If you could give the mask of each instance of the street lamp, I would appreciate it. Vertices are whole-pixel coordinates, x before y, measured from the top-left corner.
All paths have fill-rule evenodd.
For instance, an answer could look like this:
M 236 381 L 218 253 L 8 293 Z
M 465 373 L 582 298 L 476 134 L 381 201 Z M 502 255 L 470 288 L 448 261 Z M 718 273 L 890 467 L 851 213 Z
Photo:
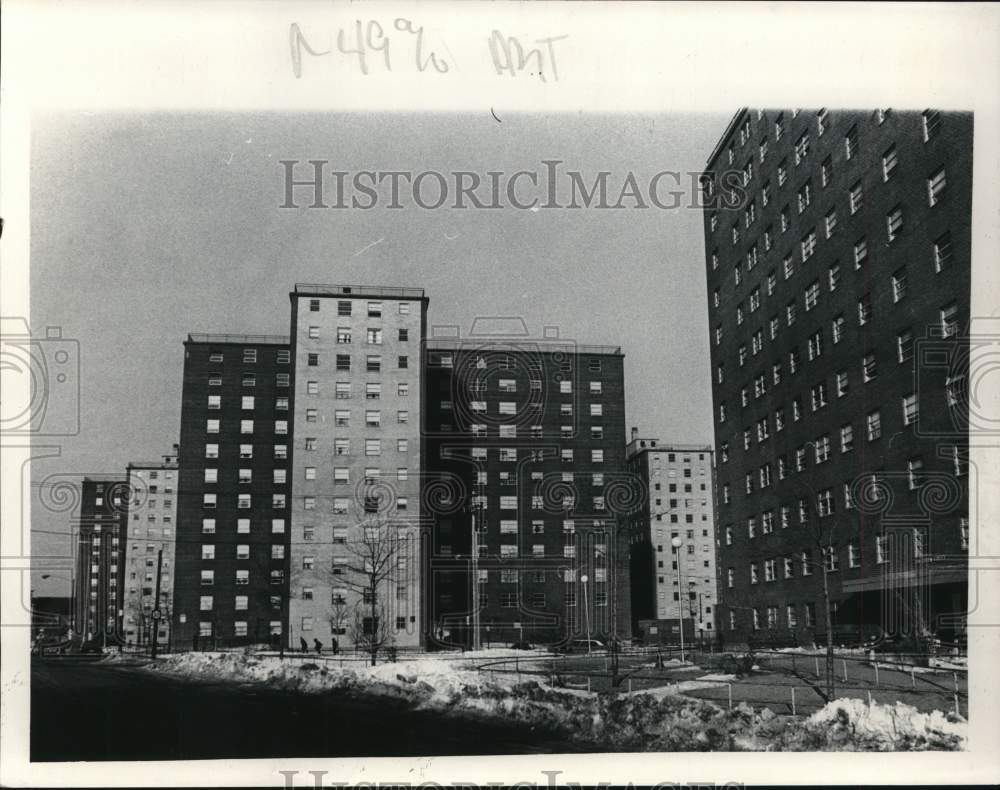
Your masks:
M 676 557 L 678 580 L 678 617 L 680 629 L 680 640 L 681 662 L 685 664 L 685 658 L 683 612 L 680 599 L 681 595 L 684 591 L 682 579 L 681 559 L 679 549 L 684 544 L 680 537 L 673 537 L 671 543 Z
M 587 584 L 589 580 L 588 575 L 584 574 L 580 577 L 583 586 L 584 608 L 586 633 L 587 639 L 587 651 L 589 655 L 591 652 L 590 632 L 589 611 L 587 589 Z

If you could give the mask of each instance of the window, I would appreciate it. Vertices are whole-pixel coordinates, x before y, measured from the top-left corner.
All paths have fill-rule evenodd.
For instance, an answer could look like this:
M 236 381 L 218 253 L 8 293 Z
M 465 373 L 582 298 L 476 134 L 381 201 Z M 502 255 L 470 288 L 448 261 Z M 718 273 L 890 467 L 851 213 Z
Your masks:
M 811 181 L 807 180 L 799 190 L 797 194 L 797 201 L 798 213 L 803 213 L 806 208 L 811 204 Z
M 912 424 L 918 419 L 919 407 L 916 393 L 912 393 L 902 398 L 903 425 L 908 426 Z
M 907 464 L 908 480 L 908 486 L 910 490 L 914 490 L 918 488 L 922 482 L 921 478 L 921 474 L 923 467 L 923 463 L 920 458 L 908 460 Z
M 815 230 L 813 229 L 801 240 L 801 252 L 803 263 L 813 255 L 817 245 L 817 236 Z
M 219 433 L 220 427 L 220 421 L 217 419 L 210 419 L 206 421 L 206 433 L 211 434 L 215 434 Z
M 876 564 L 885 564 L 888 562 L 887 549 L 887 536 L 883 535 L 877 535 L 875 540 L 876 558 Z
M 894 303 L 897 303 L 905 297 L 907 288 L 906 272 L 905 268 L 900 268 L 893 273 L 891 277 L 891 281 Z
M 848 393 L 849 385 L 848 372 L 844 370 L 836 373 L 836 382 L 837 396 L 838 398 L 843 397 Z
M 869 293 L 864 293 L 857 303 L 858 321 L 859 325 L 865 325 L 871 320 L 872 316 L 871 298 Z
M 365 439 L 365 456 L 376 456 L 381 454 L 381 439 Z
M 805 308 L 807 312 L 817 306 L 820 289 L 818 281 L 814 281 L 805 289 L 804 296 Z
M 928 142 L 936 136 L 940 128 L 941 122 L 941 117 L 940 112 L 928 109 L 923 112 L 922 119 L 923 136 L 924 142 Z
M 876 359 L 874 353 L 870 353 L 863 356 L 862 369 L 862 378 L 865 383 L 869 382 L 875 379 L 877 375 L 877 370 Z
M 832 335 L 833 343 L 836 344 L 840 342 L 843 337 L 845 322 L 844 316 L 840 315 L 833 319 L 832 324 Z
M 381 355 L 367 355 L 366 360 L 366 372 L 381 372 Z
M 853 427 L 850 423 L 840 428 L 840 435 L 841 453 L 845 453 L 850 452 L 853 448 Z
M 892 145 L 882 154 L 882 172 L 884 181 L 888 181 L 897 167 L 898 161 L 896 146 Z
M 913 355 L 913 335 L 911 330 L 906 330 L 897 335 L 897 355 L 899 363 L 903 363 L 911 359 Z
M 855 124 L 848 132 L 845 136 L 844 142 L 845 146 L 845 158 L 849 160 L 858 153 L 858 147 L 859 143 L 857 126 Z
M 886 218 L 887 232 L 887 238 L 890 243 L 896 240 L 902 232 L 903 226 L 903 214 L 901 206 L 897 206 L 890 211 Z
M 881 429 L 880 412 L 876 410 L 866 415 L 866 433 L 868 441 L 873 441 L 881 437 Z
M 850 213 L 853 215 L 861 209 L 863 204 L 863 193 L 861 180 L 859 180 L 849 189 L 849 203 Z
M 350 372 L 351 368 L 351 357 L 347 354 L 336 354 L 336 371 L 341 372 Z
M 946 232 L 933 242 L 933 256 L 935 271 L 939 272 L 946 268 L 951 264 L 952 256 L 952 250 L 950 232 Z
M 825 230 L 826 238 L 830 238 L 833 234 L 837 225 L 837 215 L 835 207 L 829 211 L 825 216 L 824 222 L 825 224 Z
M 955 337 L 958 333 L 958 304 L 953 302 L 939 310 L 940 317 L 942 337 L 946 338 Z
M 853 245 L 853 257 L 856 270 L 861 268 L 866 261 L 868 256 L 867 243 L 866 238 L 861 238 Z

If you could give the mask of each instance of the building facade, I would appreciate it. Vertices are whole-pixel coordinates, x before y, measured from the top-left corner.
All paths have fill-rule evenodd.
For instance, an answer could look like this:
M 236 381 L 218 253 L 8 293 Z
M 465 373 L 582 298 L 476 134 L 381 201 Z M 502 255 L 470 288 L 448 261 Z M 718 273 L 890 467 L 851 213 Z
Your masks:
M 427 302 L 423 289 L 299 284 L 290 295 L 292 322 L 294 449 L 291 466 L 294 491 L 291 504 L 290 644 L 330 644 L 416 647 L 424 642 L 422 467 L 423 338 L 425 333 Z
M 75 636 L 86 642 L 99 640 L 103 646 L 120 643 L 122 619 L 125 526 L 128 512 L 128 492 L 126 480 L 119 478 L 85 478 L 81 482 L 75 577 L 75 600 L 73 618 Z
M 174 645 L 181 648 L 274 643 L 287 633 L 287 599 L 288 581 L 291 420 L 292 363 L 287 336 L 192 334 L 185 343 L 180 440 L 178 459 L 179 483 L 172 620 Z
M 550 331 L 540 340 L 512 340 L 505 337 L 437 338 L 428 340 L 425 419 L 427 474 L 425 497 L 433 525 L 428 594 L 432 608 L 434 644 L 551 643 L 586 634 L 603 639 L 629 636 L 631 615 L 628 588 L 627 539 L 619 523 L 636 494 L 624 468 L 623 355 L 618 347 L 580 346 Z
M 635 427 L 626 450 L 627 470 L 641 480 L 645 497 L 630 519 L 632 616 L 636 627 L 653 641 L 673 641 L 679 638 L 681 619 L 685 622 L 685 637 L 713 638 L 717 599 L 716 538 L 714 496 L 714 452 L 710 446 L 666 444 L 656 439 L 641 439 Z
M 804 643 L 826 633 L 826 585 L 833 628 L 838 638 L 933 631 L 946 636 L 961 632 L 966 601 L 968 523 L 966 353 L 969 320 L 972 116 L 962 113 L 874 111 L 743 110 L 736 114 L 713 153 L 702 178 L 719 500 L 721 626 L 727 637 Z
M 178 485 L 178 466 L 176 455 L 166 455 L 161 461 L 133 462 L 127 466 L 129 509 L 124 556 L 124 612 L 123 632 L 126 645 L 149 646 L 155 639 L 158 645 L 169 646 L 173 604 Z

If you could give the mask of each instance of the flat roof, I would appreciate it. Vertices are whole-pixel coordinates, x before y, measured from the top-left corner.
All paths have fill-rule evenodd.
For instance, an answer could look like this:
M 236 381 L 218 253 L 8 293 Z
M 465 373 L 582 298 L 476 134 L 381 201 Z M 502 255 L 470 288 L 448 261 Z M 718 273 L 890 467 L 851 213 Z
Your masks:
M 395 299 L 426 299 L 424 289 L 420 288 L 385 286 L 296 283 L 289 297 L 302 296 L 343 297 L 377 297 Z
M 427 350 L 446 351 L 461 351 L 472 352 L 477 350 L 488 351 L 509 351 L 513 353 L 544 353 L 606 355 L 624 355 L 621 346 L 578 344 L 572 342 L 548 339 L 526 339 L 520 342 L 514 342 L 497 339 L 486 338 L 442 339 L 438 338 L 425 341 Z
M 291 342 L 288 335 L 252 334 L 201 333 L 189 333 L 185 343 L 196 343 L 258 345 L 287 345 Z

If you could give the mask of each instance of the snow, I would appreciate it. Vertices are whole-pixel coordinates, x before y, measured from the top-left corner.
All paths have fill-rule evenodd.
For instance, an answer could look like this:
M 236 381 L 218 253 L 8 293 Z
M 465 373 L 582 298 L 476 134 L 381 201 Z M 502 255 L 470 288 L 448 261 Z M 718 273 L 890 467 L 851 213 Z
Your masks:
M 560 733 L 597 751 L 760 750 L 852 750 L 961 749 L 966 747 L 968 723 L 962 718 L 940 712 L 922 713 L 904 703 L 870 705 L 858 699 L 839 699 L 807 719 L 779 716 L 766 708 L 758 710 L 743 702 L 730 711 L 714 703 L 684 696 L 684 691 L 720 686 L 734 679 L 731 674 L 709 674 L 654 689 L 608 695 L 547 685 L 545 677 L 476 671 L 474 663 L 510 655 L 510 650 L 469 653 L 444 660 L 423 655 L 371 667 L 352 660 L 341 667 L 338 659 L 314 660 L 310 655 L 294 660 L 229 653 L 188 653 L 167 656 L 143 666 L 143 671 L 166 674 L 196 682 L 228 682 L 316 694 L 340 693 L 384 697 L 444 714 L 503 721 Z M 521 652 L 526 661 L 544 659 L 544 653 L 530 657 Z

